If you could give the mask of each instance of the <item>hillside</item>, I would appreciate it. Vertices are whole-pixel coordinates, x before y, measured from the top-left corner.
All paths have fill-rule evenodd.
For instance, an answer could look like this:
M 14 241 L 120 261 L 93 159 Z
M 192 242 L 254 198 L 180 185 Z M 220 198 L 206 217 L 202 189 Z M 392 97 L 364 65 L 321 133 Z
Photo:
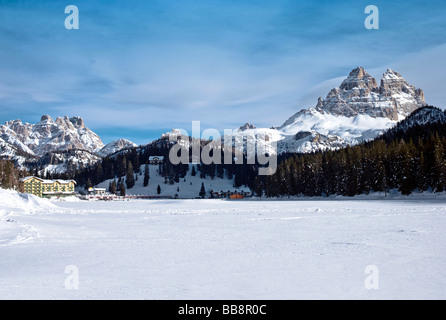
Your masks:
M 148 187 L 144 187 L 144 173 L 145 167 L 143 164 L 140 168 L 142 174 L 138 174 L 138 179 L 132 188 L 126 190 L 126 195 L 145 195 L 158 196 L 157 190 L 158 184 L 161 188 L 160 196 L 166 196 L 175 197 L 175 195 L 182 199 L 189 199 L 198 197 L 203 182 L 208 197 L 210 190 L 219 191 L 230 191 L 249 191 L 248 187 L 242 188 L 243 187 L 235 188 L 234 185 L 234 178 L 230 179 L 214 177 L 214 179 L 208 177 L 204 179 L 200 178 L 199 173 L 192 177 L 192 163 L 184 178 L 179 179 L 179 182 L 174 182 L 173 184 L 165 183 L 165 179 L 159 172 L 159 165 L 149 165 L 150 178 Z M 99 183 L 96 187 L 109 189 L 110 183 L 118 179 L 107 179 L 106 181 Z M 125 181 L 125 176 L 122 176 L 122 180 Z

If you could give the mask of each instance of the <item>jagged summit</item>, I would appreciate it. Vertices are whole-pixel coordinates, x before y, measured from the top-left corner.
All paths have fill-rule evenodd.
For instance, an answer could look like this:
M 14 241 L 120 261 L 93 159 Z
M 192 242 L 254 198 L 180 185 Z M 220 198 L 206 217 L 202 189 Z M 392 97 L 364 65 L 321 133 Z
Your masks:
M 311 108 L 308 110 L 302 110 L 286 121 L 282 126 L 282 128 L 293 123 L 300 115 L 317 112 L 347 117 L 355 117 L 359 115 L 367 115 L 374 118 L 388 118 L 389 120 L 396 121 L 403 119 L 412 112 L 417 109 L 426 105 L 423 91 L 407 83 L 403 77 L 397 72 L 389 69 L 384 73 L 379 86 L 374 78 L 361 67 L 357 67 L 351 71 L 347 78 L 342 82 L 340 86 L 332 89 L 327 95 L 325 99 L 319 98 L 315 108 Z
M 19 120 L 7 122 L 0 127 L 0 137 L 5 141 L 18 148 L 18 149 L 37 156 L 42 156 L 49 152 L 57 152 L 69 150 L 86 150 L 92 152 L 102 149 L 104 146 L 99 136 L 84 125 L 83 119 L 79 117 L 68 118 L 67 116 L 63 117 L 57 117 L 55 122 L 50 115 L 43 115 L 40 121 L 36 124 L 23 123 Z
M 249 129 L 256 129 L 256 128 L 253 124 L 247 123 L 246 124 L 240 127 L 239 130 L 240 131 L 245 131 Z
M 41 118 L 40 122 L 44 122 L 49 121 L 53 122 L 53 118 L 52 120 L 51 116 L 47 115 L 42 115 Z
M 366 88 L 372 91 L 378 87 L 376 80 L 361 67 L 357 67 L 351 71 L 349 75 L 342 83 L 338 89 L 345 90 L 350 90 L 354 88 L 358 88 L 361 89 Z
M 67 128 L 81 128 L 85 127 L 84 121 L 83 118 L 78 116 L 69 118 L 68 116 L 61 117 L 57 117 L 55 121 L 54 121 L 52 117 L 48 115 L 42 115 L 40 120 L 39 123 L 46 124 L 50 124 L 54 123 Z
M 105 146 L 98 152 L 96 153 L 101 156 L 105 156 L 113 154 L 121 150 L 136 147 L 138 146 L 134 143 L 126 139 L 122 139 L 115 140 L 109 143 Z

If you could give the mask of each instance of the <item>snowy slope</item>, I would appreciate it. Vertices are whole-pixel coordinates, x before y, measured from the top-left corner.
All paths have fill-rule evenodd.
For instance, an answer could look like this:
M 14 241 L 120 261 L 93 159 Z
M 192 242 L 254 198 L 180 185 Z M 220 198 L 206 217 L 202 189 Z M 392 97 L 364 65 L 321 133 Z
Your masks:
M 184 179 L 183 177 L 179 182 L 172 185 L 164 183 L 164 178 L 158 173 L 159 167 L 158 165 L 149 165 L 150 175 L 149 185 L 146 187 L 143 186 L 144 174 L 144 164 L 141 168 L 142 175 L 138 175 L 138 181 L 135 182 L 135 186 L 131 189 L 126 190 L 126 195 L 146 195 L 157 196 L 157 187 L 159 184 L 161 188 L 161 192 L 160 196 L 170 196 L 174 197 L 176 193 L 180 199 L 189 199 L 198 197 L 203 182 L 208 196 L 210 190 L 219 191 L 229 191 L 249 191 L 249 188 L 233 188 L 234 179 L 221 179 L 216 177 L 212 180 L 209 176 L 205 179 L 200 179 L 200 173 L 197 171 L 196 177 L 191 175 L 192 169 L 192 164 Z M 109 179 L 101 183 L 96 187 L 108 188 L 113 179 Z M 122 180 L 126 180 L 124 176 Z M 180 191 L 176 191 L 178 187 Z

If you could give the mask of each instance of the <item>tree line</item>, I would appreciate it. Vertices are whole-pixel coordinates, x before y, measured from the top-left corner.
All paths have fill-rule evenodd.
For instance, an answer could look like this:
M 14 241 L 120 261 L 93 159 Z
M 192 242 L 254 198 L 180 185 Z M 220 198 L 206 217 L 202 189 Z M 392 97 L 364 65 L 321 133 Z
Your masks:
M 310 154 L 291 154 L 285 155 L 274 175 L 263 177 L 256 177 L 251 187 L 257 195 L 269 197 L 288 196 L 327 196 L 334 195 L 353 196 L 378 191 L 385 192 L 396 189 L 404 195 L 408 195 L 417 190 L 421 192 L 429 190 L 435 192 L 441 192 L 446 190 L 446 124 L 435 124 L 416 125 L 406 130 L 393 129 L 373 141 L 354 146 L 350 146 L 336 151 L 319 152 Z

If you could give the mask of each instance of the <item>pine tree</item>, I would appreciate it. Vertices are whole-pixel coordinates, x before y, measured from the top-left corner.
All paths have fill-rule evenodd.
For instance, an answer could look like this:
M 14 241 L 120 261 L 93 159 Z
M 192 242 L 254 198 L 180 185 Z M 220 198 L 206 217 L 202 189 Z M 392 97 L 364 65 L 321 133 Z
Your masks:
M 424 153 L 423 151 L 420 152 L 419 163 L 419 167 L 416 173 L 417 187 L 420 192 L 426 191 L 428 188 L 428 182 L 427 175 L 428 175 Z
M 263 177 L 259 176 L 257 176 L 254 180 L 254 184 L 252 189 L 256 196 L 257 196 L 261 198 L 263 194 Z
M 117 175 L 120 177 L 126 175 L 127 171 L 127 160 L 126 155 L 123 155 L 118 163 L 118 168 Z
M 200 197 L 204 198 L 206 196 L 206 192 L 205 187 L 203 182 L 202 182 L 199 194 Z
M 93 186 L 92 182 L 90 178 L 88 178 L 86 184 L 86 190 L 88 190 L 88 189 L 93 187 Z
M 126 181 L 127 189 L 131 189 L 135 184 L 135 180 L 133 170 L 133 166 L 131 162 L 129 162 L 127 168 Z
M 120 194 L 121 196 L 125 196 L 126 195 L 126 191 L 124 183 L 121 183 L 120 186 Z
M 109 192 L 112 194 L 116 194 L 117 188 L 116 184 L 116 180 L 113 180 L 110 184 L 109 188 Z
M 434 147 L 433 154 L 433 179 L 432 184 L 433 182 L 433 188 L 435 192 L 441 192 L 444 190 L 446 182 L 445 171 L 445 157 L 441 140 L 437 132 L 433 141 L 434 142 L 433 149 Z
M 143 186 L 146 187 L 149 185 L 150 175 L 148 163 L 146 162 L 145 166 L 144 177 Z
M 104 181 L 103 176 L 103 171 L 102 166 L 100 161 L 96 167 L 95 172 L 93 177 L 94 183 L 94 184 L 98 184 L 103 181 Z

